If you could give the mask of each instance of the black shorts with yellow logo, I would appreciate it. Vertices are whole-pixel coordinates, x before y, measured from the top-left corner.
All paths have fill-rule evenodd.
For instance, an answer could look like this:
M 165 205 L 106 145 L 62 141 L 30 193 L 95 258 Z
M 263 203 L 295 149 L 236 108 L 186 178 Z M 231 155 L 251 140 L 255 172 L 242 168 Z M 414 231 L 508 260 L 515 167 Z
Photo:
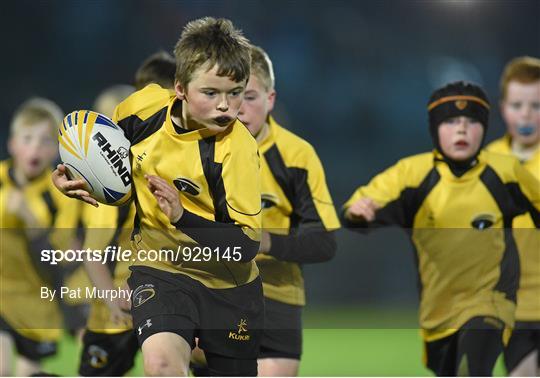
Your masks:
M 83 347 L 79 369 L 80 376 L 124 376 L 134 365 L 134 361 L 139 347 L 135 332 L 131 330 L 115 334 L 98 333 L 86 330 L 83 339 Z
M 287 358 L 300 360 L 302 352 L 302 306 L 292 305 L 276 301 L 265 297 L 265 325 L 262 338 L 259 358 Z
M 210 289 L 198 281 L 182 274 L 177 274 L 146 267 L 138 266 L 130 268 L 132 272 L 127 284 L 133 290 L 132 301 L 132 314 L 134 327 L 140 345 L 151 335 L 162 332 L 173 332 L 184 338 L 193 348 L 195 344 L 195 337 L 199 338 L 199 347 L 205 351 L 232 358 L 245 359 L 257 359 L 264 322 L 264 304 L 260 277 L 247 284 L 232 288 L 222 289 Z
M 13 328 L 0 316 L 0 330 L 9 334 L 13 339 L 15 344 L 16 350 L 19 355 L 23 356 L 32 361 L 39 361 L 43 358 L 55 355 L 57 352 L 57 343 L 50 341 L 36 341 L 22 335 Z

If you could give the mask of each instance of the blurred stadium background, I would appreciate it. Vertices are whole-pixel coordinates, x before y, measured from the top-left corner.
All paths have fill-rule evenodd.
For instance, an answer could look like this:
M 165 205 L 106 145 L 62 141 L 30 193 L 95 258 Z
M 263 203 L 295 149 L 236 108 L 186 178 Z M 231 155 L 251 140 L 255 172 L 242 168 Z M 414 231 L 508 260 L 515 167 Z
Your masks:
M 451 80 L 464 79 L 480 83 L 487 90 L 494 109 L 487 140 L 503 133 L 504 128 L 497 113 L 498 79 L 504 65 L 511 58 L 521 55 L 540 56 L 540 0 L 477 0 L 449 1 L 444 0 L 314 1 L 255 0 L 237 1 L 23 1 L 3 1 L 0 18 L 4 54 L 0 62 L 4 94 L 0 104 L 1 138 L 0 158 L 7 158 L 6 143 L 10 120 L 16 106 L 32 95 L 45 96 L 59 103 L 65 112 L 90 107 L 98 93 L 107 86 L 118 83 L 132 84 L 134 72 L 144 58 L 159 49 L 171 51 L 186 21 L 206 15 L 230 18 L 252 42 L 265 48 L 273 59 L 277 80 L 278 102 L 275 113 L 277 120 L 312 143 L 323 161 L 335 203 L 340 206 L 357 186 L 401 157 L 431 148 L 426 119 L 426 100 L 433 88 Z M 341 230 L 338 256 L 328 264 L 304 267 L 308 296 L 306 314 L 305 351 L 301 375 L 430 375 L 421 364 L 422 346 L 416 326 L 416 274 L 407 238 L 396 229 L 362 237 Z M 65 375 L 75 375 L 79 347 L 66 335 L 60 355 L 47 362 L 48 370 Z

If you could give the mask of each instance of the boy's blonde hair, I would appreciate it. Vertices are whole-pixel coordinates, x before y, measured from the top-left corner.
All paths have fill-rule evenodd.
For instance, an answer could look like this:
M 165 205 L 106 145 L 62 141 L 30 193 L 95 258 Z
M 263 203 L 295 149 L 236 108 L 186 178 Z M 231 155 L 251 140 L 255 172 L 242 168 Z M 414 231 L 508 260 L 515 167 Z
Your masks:
M 210 17 L 205 17 L 190 22 L 186 25 L 174 50 L 176 61 L 176 72 L 175 79 L 187 90 L 187 85 L 192 79 L 193 73 L 202 66 L 207 64 L 209 70 L 217 65 L 217 76 L 226 76 L 236 82 L 248 81 L 250 71 L 250 43 L 243 35 L 241 31 L 235 28 L 231 21 L 224 19 L 217 19 Z
M 256 75 L 258 79 L 262 82 L 267 92 L 274 89 L 275 83 L 275 78 L 272 63 L 267 53 L 260 47 L 253 45 L 251 47 L 251 74 Z
M 160 51 L 154 54 L 153 54 L 146 59 L 137 70 L 135 76 L 135 86 L 136 90 L 140 90 L 151 83 L 155 83 L 166 89 L 170 89 L 174 88 L 174 83 L 176 68 L 176 63 L 174 58 L 168 53 L 164 51 Z
M 540 59 L 528 56 L 522 56 L 524 57 L 519 57 L 512 60 L 507 64 L 503 72 L 500 83 L 501 94 L 503 101 L 506 97 L 509 83 L 512 81 L 516 81 L 523 84 L 529 84 L 540 80 Z
M 58 127 L 62 121 L 64 114 L 59 106 L 52 101 L 45 98 L 35 97 L 26 101 L 18 107 L 13 116 L 10 128 L 10 134 L 14 135 L 21 126 L 31 126 L 43 121 L 49 121 L 51 134 L 56 137 Z
M 133 86 L 122 84 L 117 84 L 107 88 L 101 92 L 97 97 L 94 103 L 93 109 L 97 112 L 103 114 L 108 117 L 112 118 L 114 110 L 118 104 L 123 101 L 132 94 L 135 90 Z

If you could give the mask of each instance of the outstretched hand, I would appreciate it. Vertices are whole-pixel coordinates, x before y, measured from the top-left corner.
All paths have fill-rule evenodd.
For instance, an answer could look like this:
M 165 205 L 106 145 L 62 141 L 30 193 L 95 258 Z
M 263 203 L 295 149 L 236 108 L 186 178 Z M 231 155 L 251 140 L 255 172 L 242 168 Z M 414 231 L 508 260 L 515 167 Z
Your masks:
M 114 299 L 105 301 L 108 307 L 110 316 L 110 321 L 114 324 L 119 325 L 123 327 L 130 327 L 132 323 L 131 315 L 129 313 L 130 306 L 129 302 L 118 298 Z
M 167 181 L 160 177 L 153 175 L 146 175 L 144 176 L 147 181 L 148 187 L 156 199 L 160 208 L 169 219 L 171 223 L 176 223 L 181 217 L 183 215 L 184 209 L 180 201 L 178 190 L 167 183 Z
M 373 200 L 367 197 L 364 197 L 359 200 L 349 207 L 346 212 L 346 218 L 354 222 L 359 222 L 363 221 L 370 222 L 374 220 L 376 211 L 380 208 Z

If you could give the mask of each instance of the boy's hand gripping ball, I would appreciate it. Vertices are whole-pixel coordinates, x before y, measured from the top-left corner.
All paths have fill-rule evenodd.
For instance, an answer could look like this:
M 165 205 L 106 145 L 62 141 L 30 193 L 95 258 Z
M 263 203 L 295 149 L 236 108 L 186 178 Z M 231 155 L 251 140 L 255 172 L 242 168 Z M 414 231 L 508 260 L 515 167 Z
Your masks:
M 122 129 L 105 116 L 92 111 L 81 110 L 72 112 L 65 117 L 59 128 L 59 152 L 70 179 L 81 179 L 85 181 L 85 189 L 94 198 L 101 203 L 109 205 L 120 206 L 131 198 L 131 168 L 129 156 L 130 143 L 124 135 Z

